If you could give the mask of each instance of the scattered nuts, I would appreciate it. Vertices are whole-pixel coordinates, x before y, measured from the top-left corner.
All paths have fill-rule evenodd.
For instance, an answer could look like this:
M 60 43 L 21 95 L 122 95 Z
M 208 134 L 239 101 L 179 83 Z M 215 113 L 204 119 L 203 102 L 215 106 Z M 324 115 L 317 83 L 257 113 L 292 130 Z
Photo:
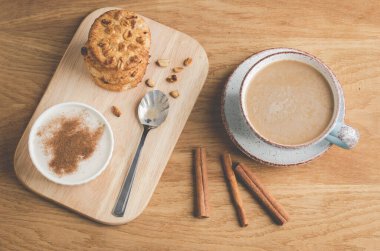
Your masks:
M 170 83 L 173 83 L 177 81 L 177 77 L 174 73 L 173 75 L 170 75 L 170 76 L 166 78 L 166 81 Z
M 160 59 L 156 61 L 156 64 L 161 67 L 166 67 L 168 66 L 170 62 L 169 59 Z
M 81 53 L 84 57 L 85 56 L 89 53 L 88 52 L 86 47 L 82 47 L 81 49 Z
M 122 42 L 120 43 L 119 43 L 118 47 L 119 51 L 124 51 L 126 49 L 126 45 Z
M 120 33 L 121 33 L 122 29 L 121 31 L 121 26 L 120 25 L 116 25 L 114 28 L 115 32 Z
M 183 67 L 176 67 L 171 70 L 175 73 L 178 73 L 182 71 L 183 69 Z
M 98 45 L 99 47 L 104 48 L 106 45 L 107 44 L 103 42 L 99 42 Z
M 103 50 L 103 55 L 106 56 L 106 57 L 111 55 L 112 49 L 108 48 L 110 49 L 107 49 Z
M 136 15 L 132 15 L 131 17 L 130 15 L 125 18 L 130 19 L 136 19 L 138 17 Z
M 123 68 L 124 68 L 124 63 L 122 58 L 120 58 L 118 62 L 117 66 L 119 70 Z
M 122 12 L 116 12 L 115 16 L 114 17 L 118 22 L 120 20 L 122 16 Z
M 105 30 L 105 33 L 108 34 L 113 34 L 115 31 L 113 28 L 109 27 L 108 26 Z
M 190 58 L 186 58 L 183 63 L 184 66 L 189 66 L 192 62 L 192 58 L 188 57 Z
M 120 21 L 120 25 L 123 26 L 128 26 L 130 22 L 129 21 L 127 18 L 122 18 Z
M 106 19 L 102 19 L 101 22 L 103 25 L 108 25 L 112 22 L 110 20 Z
M 171 91 L 169 94 L 174 98 L 177 98 L 179 95 L 179 93 L 176 89 L 175 91 Z
M 138 47 L 138 46 L 134 44 L 129 44 L 127 48 L 129 50 L 134 51 L 139 48 Z
M 149 87 L 154 87 L 155 86 L 155 82 L 151 79 L 147 79 L 145 82 L 145 84 Z
M 141 37 L 137 37 L 136 40 L 136 42 L 140 44 L 144 44 L 144 39 Z
M 120 117 L 121 116 L 121 112 L 119 108 L 115 106 L 112 106 L 111 109 L 112 113 L 117 117 Z
M 129 62 L 130 60 L 130 63 L 138 62 L 139 61 L 139 57 L 137 55 L 133 55 L 135 56 L 130 57 Z
M 113 64 L 115 61 L 115 57 L 108 57 L 104 63 L 107 65 Z
M 133 30 L 135 28 L 136 20 L 134 19 L 131 20 L 131 26 Z
M 129 39 L 127 38 L 131 36 L 128 35 L 130 34 L 130 31 L 125 31 L 127 32 L 124 32 L 123 36 L 124 40 L 125 40 Z

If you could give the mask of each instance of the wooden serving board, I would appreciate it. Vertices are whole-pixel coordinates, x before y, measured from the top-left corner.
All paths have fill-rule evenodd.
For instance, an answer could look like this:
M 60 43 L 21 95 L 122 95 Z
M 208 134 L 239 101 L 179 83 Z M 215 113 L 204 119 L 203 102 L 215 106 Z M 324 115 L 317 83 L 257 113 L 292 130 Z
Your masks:
M 185 34 L 149 19 L 145 18 L 151 30 L 152 40 L 150 52 L 151 58 L 144 79 L 151 78 L 156 82 L 156 88 L 168 94 L 172 90 L 179 90 L 180 96 L 176 99 L 170 98 L 170 108 L 168 117 L 162 126 L 150 132 L 141 153 L 136 175 L 124 217 L 120 218 L 115 217 L 111 214 L 123 181 L 128 172 L 143 130 L 138 121 L 136 111 L 138 103 L 147 91 L 152 90 L 142 83 L 136 88 L 118 93 L 107 91 L 95 85 L 84 64 L 80 49 L 86 42 L 89 30 L 94 20 L 103 13 L 114 8 L 102 8 L 93 12 L 85 18 L 79 27 L 53 76 L 47 89 L 29 123 L 16 149 L 14 160 L 14 166 L 17 177 L 27 188 L 44 197 L 60 204 L 96 221 L 107 224 L 125 224 L 140 215 L 148 203 L 160 178 L 206 79 L 208 71 L 208 59 L 205 51 L 197 41 Z M 28 151 L 28 139 L 30 128 L 39 115 L 45 110 L 53 105 L 68 101 L 77 101 L 91 105 L 104 114 L 111 126 L 115 137 L 115 145 L 112 159 L 106 170 L 96 179 L 86 184 L 77 186 L 65 186 L 56 184 L 43 177 L 32 164 Z M 165 79 L 171 72 L 171 67 L 180 66 L 186 57 L 193 57 L 193 63 L 178 74 L 179 80 L 176 84 L 168 84 Z M 158 58 L 168 58 L 171 62 L 170 67 L 164 68 L 157 67 L 154 63 Z M 110 109 L 113 104 L 117 106 L 122 110 L 122 115 L 119 119 L 113 115 Z

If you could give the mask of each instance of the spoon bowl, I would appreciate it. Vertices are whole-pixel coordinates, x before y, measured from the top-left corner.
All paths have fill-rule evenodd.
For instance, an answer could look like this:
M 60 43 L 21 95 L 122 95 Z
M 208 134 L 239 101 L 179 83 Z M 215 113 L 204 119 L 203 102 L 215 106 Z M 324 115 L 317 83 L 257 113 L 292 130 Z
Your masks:
M 147 126 L 151 128 L 155 128 L 162 124 L 165 120 L 168 114 L 169 108 L 169 104 L 168 97 L 162 92 L 158 90 L 154 90 L 149 92 L 144 96 L 139 105 L 138 110 L 138 115 L 141 125 Z

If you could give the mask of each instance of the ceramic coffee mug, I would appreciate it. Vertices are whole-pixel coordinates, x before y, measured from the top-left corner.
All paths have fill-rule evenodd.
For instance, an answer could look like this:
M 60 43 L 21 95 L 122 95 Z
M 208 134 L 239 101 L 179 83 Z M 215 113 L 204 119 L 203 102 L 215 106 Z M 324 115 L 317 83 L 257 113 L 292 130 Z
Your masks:
M 339 102 L 343 99 L 343 92 L 339 82 L 333 76 L 333 74 L 327 66 L 315 57 L 309 54 L 298 52 L 280 52 L 267 56 L 252 66 L 252 67 L 246 75 L 243 81 L 240 92 L 240 106 L 245 120 L 254 133 L 261 139 L 268 143 L 279 147 L 292 148 L 297 148 L 307 146 L 312 144 L 316 144 L 322 140 L 326 140 L 336 145 L 345 149 L 352 149 L 358 142 L 359 138 L 359 134 L 357 130 L 345 124 L 338 121 L 338 116 L 339 112 L 342 107 L 340 107 L 343 102 Z M 272 63 L 283 60 L 292 60 L 307 64 L 321 73 L 328 83 L 331 89 L 334 103 L 333 114 L 329 124 L 323 132 L 316 138 L 304 144 L 294 146 L 282 145 L 274 142 L 270 139 L 263 136 L 257 131 L 249 120 L 247 114 L 245 103 L 247 87 L 258 72 Z

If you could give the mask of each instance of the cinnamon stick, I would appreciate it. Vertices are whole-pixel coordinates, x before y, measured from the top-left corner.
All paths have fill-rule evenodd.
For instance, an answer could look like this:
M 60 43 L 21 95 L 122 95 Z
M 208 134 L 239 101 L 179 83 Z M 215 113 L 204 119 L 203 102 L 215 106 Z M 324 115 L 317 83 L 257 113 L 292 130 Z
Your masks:
M 208 189 L 208 178 L 207 173 L 206 156 L 206 152 L 204 148 L 199 147 L 195 151 L 195 166 L 194 164 L 195 172 L 196 197 L 196 216 L 200 218 L 209 218 L 209 212 Z
M 237 175 L 244 183 L 248 189 L 262 204 L 268 211 L 272 217 L 275 221 L 277 223 L 281 225 L 285 224 L 289 219 L 289 215 L 283 208 L 275 199 L 264 187 L 257 177 L 243 164 L 239 163 L 235 168 L 235 172 Z
M 229 188 L 232 200 L 238 216 L 239 222 L 241 227 L 245 227 L 248 226 L 248 222 L 243 205 L 239 192 L 236 178 L 232 168 L 232 164 L 231 157 L 229 153 L 224 153 L 222 157 L 223 162 L 223 166 L 224 172 Z

